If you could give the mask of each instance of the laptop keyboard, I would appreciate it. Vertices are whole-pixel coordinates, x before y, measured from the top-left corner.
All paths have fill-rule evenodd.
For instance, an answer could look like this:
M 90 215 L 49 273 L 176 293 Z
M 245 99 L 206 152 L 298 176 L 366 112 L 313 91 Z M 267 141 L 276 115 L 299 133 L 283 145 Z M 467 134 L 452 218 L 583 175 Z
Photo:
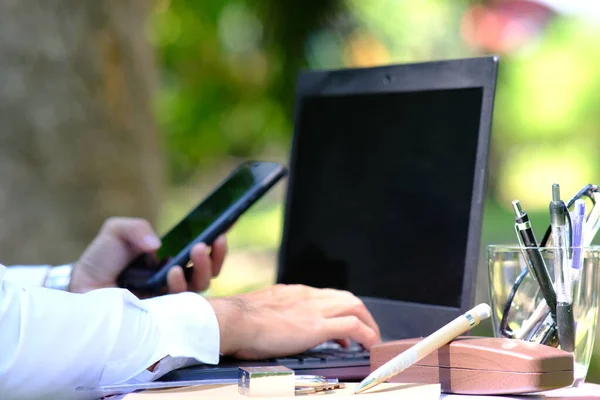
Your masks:
M 312 374 L 341 378 L 362 378 L 368 374 L 370 358 L 369 352 L 357 344 L 351 344 L 347 349 L 333 342 L 327 342 L 303 353 L 290 356 L 260 360 L 245 361 L 229 357 L 223 357 L 218 365 L 201 365 L 184 368 L 172 371 L 164 376 L 159 380 L 168 381 L 197 380 L 204 379 L 238 379 L 238 367 L 249 366 L 263 366 L 282 365 L 294 370 L 299 374 Z
M 344 348 L 334 343 L 327 342 L 303 353 L 288 357 L 272 359 L 274 361 L 286 366 L 310 362 L 325 362 L 345 360 L 369 360 L 370 354 L 369 352 L 358 345 L 352 345 L 348 348 Z

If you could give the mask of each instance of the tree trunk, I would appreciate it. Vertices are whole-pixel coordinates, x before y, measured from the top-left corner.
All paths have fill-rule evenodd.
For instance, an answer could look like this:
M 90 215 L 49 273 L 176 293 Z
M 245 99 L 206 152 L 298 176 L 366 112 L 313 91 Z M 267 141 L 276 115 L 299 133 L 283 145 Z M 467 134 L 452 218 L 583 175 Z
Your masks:
M 0 262 L 5 264 L 26 263 L 61 263 L 76 259 L 98 230 L 105 218 L 116 215 L 140 216 L 154 222 L 161 199 L 163 161 L 152 113 L 152 99 L 156 78 L 153 54 L 143 32 L 150 2 L 143 0 L 113 0 L 91 1 L 56 0 L 5 0 L 0 3 Z

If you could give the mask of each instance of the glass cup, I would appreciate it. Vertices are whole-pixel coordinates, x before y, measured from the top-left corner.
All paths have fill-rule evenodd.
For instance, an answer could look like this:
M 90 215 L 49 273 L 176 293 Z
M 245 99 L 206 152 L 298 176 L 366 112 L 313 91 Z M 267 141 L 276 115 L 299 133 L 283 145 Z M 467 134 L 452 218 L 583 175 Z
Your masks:
M 554 266 L 560 249 L 550 247 L 522 248 L 517 245 L 490 245 L 488 249 L 489 288 L 492 311 L 492 321 L 495 337 L 511 337 L 516 339 L 531 340 L 531 333 L 535 331 L 545 317 L 551 320 L 543 311 L 547 309 L 539 285 L 530 272 L 523 273 L 528 267 L 527 250 L 539 251 L 553 283 L 555 282 Z M 600 303 L 598 293 L 600 286 L 600 246 L 581 247 L 582 261 L 578 270 L 573 270 L 570 258 L 567 264 L 571 272 L 572 304 L 575 326 L 574 369 L 574 387 L 584 382 L 591 359 Z M 512 301 L 507 303 L 512 291 L 514 295 Z M 521 278 L 520 284 L 514 285 Z M 542 328 L 536 332 L 543 332 Z

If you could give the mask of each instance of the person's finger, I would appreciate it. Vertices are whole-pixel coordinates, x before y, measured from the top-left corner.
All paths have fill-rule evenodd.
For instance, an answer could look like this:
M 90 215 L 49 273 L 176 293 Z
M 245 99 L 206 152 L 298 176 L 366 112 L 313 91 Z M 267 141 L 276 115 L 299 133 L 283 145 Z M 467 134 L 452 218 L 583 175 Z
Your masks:
M 365 324 L 356 316 L 344 316 L 342 317 L 328 318 L 324 320 L 321 332 L 321 340 L 323 341 L 349 338 L 360 344 L 367 349 L 370 349 L 372 346 L 381 342 L 379 335 L 371 328 Z
M 323 306 L 322 312 L 325 317 L 336 317 L 353 315 L 359 318 L 364 323 L 376 332 L 377 335 L 380 336 L 380 330 L 375 320 L 370 312 L 361 300 L 350 292 L 331 289 L 323 289 L 320 298 L 320 302 Z
M 352 315 L 356 316 L 364 323 L 376 332 L 377 335 L 380 336 L 380 331 L 379 327 L 374 318 L 370 312 L 362 302 L 348 307 L 346 313 L 339 312 L 341 313 L 337 314 L 332 315 L 334 316 L 339 316 Z
M 350 340 L 348 339 L 336 339 L 334 341 L 344 348 L 348 348 L 350 345 Z
M 193 270 L 191 286 L 191 290 L 196 291 L 202 291 L 208 288 L 212 274 L 212 260 L 211 260 L 208 247 L 203 243 L 199 243 L 194 246 L 191 251 L 191 260 L 193 263 Z
M 182 268 L 179 266 L 174 266 L 168 271 L 167 276 L 167 285 L 169 293 L 180 293 L 186 291 L 188 286 Z
M 127 243 L 136 250 L 142 252 L 152 252 L 157 250 L 161 246 L 161 242 L 149 222 L 143 219 L 137 218 L 131 218 L 115 217 L 107 220 L 103 226 L 102 232 L 115 236 Z
M 227 251 L 227 243 L 225 235 L 221 235 L 213 242 L 211 251 L 212 265 L 212 276 L 214 277 L 218 276 L 221 270 Z

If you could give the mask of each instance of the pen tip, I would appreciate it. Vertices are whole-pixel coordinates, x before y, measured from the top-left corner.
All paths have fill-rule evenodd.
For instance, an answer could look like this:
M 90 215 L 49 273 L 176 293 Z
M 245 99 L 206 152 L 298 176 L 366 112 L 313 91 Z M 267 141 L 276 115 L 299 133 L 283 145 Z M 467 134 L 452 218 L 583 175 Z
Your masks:
M 353 393 L 354 394 L 358 394 L 376 385 L 378 381 L 374 378 L 367 377 L 354 388 Z

